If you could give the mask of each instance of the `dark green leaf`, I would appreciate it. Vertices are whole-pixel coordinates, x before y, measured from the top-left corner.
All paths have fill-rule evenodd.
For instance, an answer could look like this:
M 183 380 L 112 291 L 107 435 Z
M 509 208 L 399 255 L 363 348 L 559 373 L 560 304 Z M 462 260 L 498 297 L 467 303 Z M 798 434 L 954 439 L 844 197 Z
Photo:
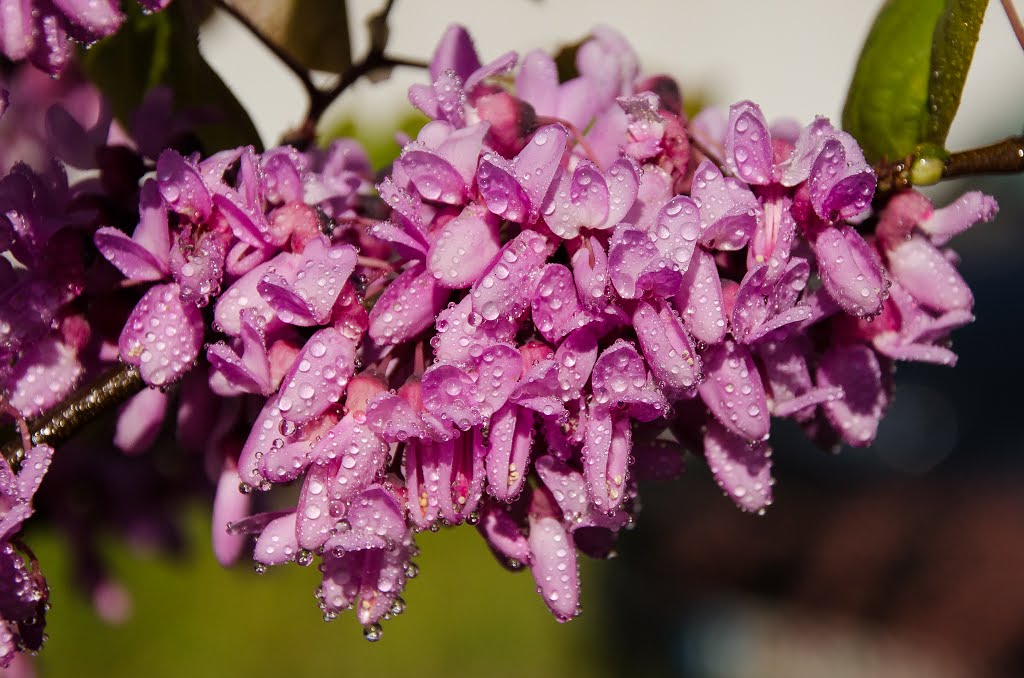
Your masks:
M 218 123 L 201 126 L 197 131 L 206 152 L 248 144 L 260 147 L 258 134 L 246 111 L 219 77 L 202 57 L 198 49 L 196 21 L 187 2 L 175 2 L 164 12 L 145 15 L 132 2 L 124 5 L 128 17 L 120 32 L 82 52 L 82 62 L 87 74 L 110 101 L 118 118 L 124 122 L 142 100 L 148 90 L 157 85 L 169 85 L 174 93 L 174 106 L 179 109 L 199 107 L 216 109 L 220 117 Z
M 843 127 L 852 134 L 862 146 L 869 161 L 874 162 L 883 158 L 896 159 L 911 154 L 921 140 L 928 103 L 928 89 L 931 69 L 930 60 L 935 29 L 946 5 L 945 0 L 888 0 L 876 18 L 863 47 L 843 110 Z
M 946 0 L 946 10 L 940 18 L 935 29 L 931 57 L 931 68 L 928 89 L 928 104 L 926 125 L 921 139 L 939 145 L 944 145 L 951 124 L 958 108 L 967 74 L 975 49 L 988 0 Z

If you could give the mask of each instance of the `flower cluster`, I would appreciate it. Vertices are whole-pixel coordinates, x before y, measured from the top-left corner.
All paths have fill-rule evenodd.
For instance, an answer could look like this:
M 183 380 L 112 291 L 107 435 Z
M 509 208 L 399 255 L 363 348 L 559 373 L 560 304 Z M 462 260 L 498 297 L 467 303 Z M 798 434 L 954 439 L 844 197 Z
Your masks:
M 475 525 L 502 563 L 530 569 L 546 606 L 563 622 L 578 614 L 578 552 L 604 558 L 638 511 L 638 480 L 672 478 L 682 470 L 684 447 L 703 455 L 722 490 L 743 510 L 759 512 L 772 502 L 770 418 L 792 418 L 822 444 L 868 445 L 889 402 L 892 360 L 954 363 L 948 333 L 971 320 L 971 294 L 943 248 L 951 237 L 996 212 L 992 199 L 974 192 L 939 210 L 909 191 L 872 210 L 876 176 L 853 139 L 821 117 L 803 128 L 788 121 L 769 126 L 757 105 L 746 101 L 687 120 L 677 85 L 667 76 L 641 76 L 635 54 L 616 32 L 600 27 L 576 50 L 576 76 L 563 83 L 550 55 L 509 53 L 483 65 L 464 28 L 447 31 L 430 62 L 430 84 L 413 86 L 408 97 L 430 119 L 373 190 L 367 157 L 352 141 L 338 140 L 326 150 L 238 148 L 204 156 L 173 149 L 171 122 L 132 130 L 130 146 L 109 146 L 109 118 L 88 129 L 57 108 L 48 121 L 51 145 L 67 163 L 100 172 L 70 187 L 58 164 L 41 174 L 20 165 L 0 182 L 0 240 L 21 266 L 0 259 L 0 383 L 5 404 L 24 418 L 60 402 L 80 380 L 117 359 L 137 369 L 148 386 L 121 409 L 114 441 L 124 452 L 139 453 L 155 443 L 168 412 L 175 410 L 181 442 L 202 450 L 216 480 L 212 545 L 220 563 L 236 562 L 254 534 L 257 567 L 320 560 L 319 606 L 328 620 L 352 606 L 369 639 L 380 638 L 380 621 L 403 610 L 401 592 L 415 572 L 415 532 L 464 523 Z M 261 512 L 262 491 L 290 483 L 301 487 L 293 506 Z M 6 495 L 27 503 L 33 490 L 19 486 Z
M 0 53 L 14 62 L 28 60 L 40 69 L 54 75 L 60 74 L 73 60 L 73 41 L 88 45 L 115 33 L 124 21 L 117 0 L 3 0 L 0 4 L 0 16 L 2 23 L 0 30 Z M 138 0 L 144 11 L 158 11 L 166 7 L 171 0 Z

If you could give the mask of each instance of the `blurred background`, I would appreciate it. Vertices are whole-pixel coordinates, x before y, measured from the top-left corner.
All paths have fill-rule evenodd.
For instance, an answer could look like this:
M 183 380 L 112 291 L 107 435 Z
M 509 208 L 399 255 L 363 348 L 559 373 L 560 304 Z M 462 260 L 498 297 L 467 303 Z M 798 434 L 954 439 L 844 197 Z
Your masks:
M 529 573 L 509 573 L 497 564 L 472 529 L 421 536 L 420 574 L 407 588 L 407 612 L 385 625 L 382 642 L 368 644 L 350 615 L 326 625 L 312 598 L 318 573 L 293 566 L 256 577 L 248 566 L 222 571 L 210 554 L 208 504 L 194 504 L 184 515 L 186 530 L 127 545 L 113 535 L 99 535 L 101 547 L 91 556 L 106 562 L 119 585 L 99 588 L 91 601 L 80 590 L 81 573 L 64 556 L 73 537 L 32 526 L 29 536 L 51 586 L 50 640 L 35 665 L 43 676 L 307 675 L 316 672 L 383 675 L 682 676 L 689 678 L 838 676 L 925 677 L 1024 676 L 1024 361 L 1014 352 L 1024 333 L 1024 177 L 973 179 L 969 185 L 997 196 L 1000 217 L 955 240 L 963 275 L 975 292 L 977 323 L 955 333 L 958 367 L 899 366 L 895 401 L 873 448 L 831 454 L 814 449 L 796 429 L 775 427 L 776 501 L 764 517 L 741 513 L 720 493 L 702 463 L 692 462 L 680 481 L 641 487 L 644 508 L 636 529 L 623 536 L 616 560 L 583 563 L 583 616 L 567 625 L 556 624 L 534 591 Z M 426 60 L 448 22 L 468 25 L 485 60 L 511 49 L 554 48 L 582 38 L 593 24 L 605 23 L 622 32 L 638 51 L 644 71 L 676 75 L 688 97 L 719 105 L 750 97 L 772 118 L 790 115 L 804 122 L 821 113 L 837 121 L 857 54 L 878 2 L 655 2 L 399 1 L 391 17 L 393 54 Z M 954 150 L 982 145 L 1020 132 L 1024 116 L 1024 56 L 998 3 L 992 2 L 949 143 Z M 272 144 L 299 121 L 304 109 L 302 89 L 271 55 L 228 17 L 216 13 L 203 29 L 202 51 L 252 114 L 265 144 Z M 423 74 L 399 69 L 385 84 L 361 83 L 347 92 L 330 114 L 387 155 L 395 122 L 410 113 L 403 92 Z M 364 16 L 379 9 L 375 1 L 348 2 L 354 53 L 365 49 Z M 954 199 L 966 186 L 950 183 L 930 193 L 938 205 Z M 144 546 L 170 543 L 177 556 L 170 560 Z

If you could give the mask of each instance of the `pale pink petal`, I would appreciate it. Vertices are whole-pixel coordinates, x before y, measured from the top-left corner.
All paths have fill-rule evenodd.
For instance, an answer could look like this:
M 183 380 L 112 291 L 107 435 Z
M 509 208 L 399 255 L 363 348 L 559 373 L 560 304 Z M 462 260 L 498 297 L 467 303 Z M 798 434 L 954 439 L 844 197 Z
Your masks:
M 145 294 L 128 318 L 119 340 L 120 357 L 127 363 L 138 367 L 144 381 L 151 386 L 160 387 L 173 382 L 192 367 L 202 345 L 203 333 L 203 321 L 199 311 L 195 306 L 182 304 L 177 284 L 155 285 Z
M 391 282 L 375 303 L 369 317 L 369 336 L 381 345 L 395 344 L 407 341 L 430 326 L 448 298 L 449 290 L 436 283 L 434 277 L 422 263 L 416 263 Z
M 759 373 L 747 349 L 736 342 L 727 340 L 721 344 L 710 348 L 703 355 L 706 379 L 698 386 L 698 390 L 705 403 L 717 419 L 732 432 L 745 440 L 762 441 L 768 436 L 770 423 L 765 390 Z
M 715 421 L 709 421 L 704 440 L 704 453 L 716 482 L 741 509 L 752 512 L 761 511 L 772 503 L 771 449 L 764 443 L 749 443 L 743 438 L 737 436 Z

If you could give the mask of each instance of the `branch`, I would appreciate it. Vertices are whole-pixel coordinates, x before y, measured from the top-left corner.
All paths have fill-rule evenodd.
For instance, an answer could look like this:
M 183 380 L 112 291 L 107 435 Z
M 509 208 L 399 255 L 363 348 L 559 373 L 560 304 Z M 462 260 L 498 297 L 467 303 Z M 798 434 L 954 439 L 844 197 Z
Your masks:
M 214 4 L 234 18 L 265 46 L 273 53 L 276 58 L 298 78 L 310 99 L 311 103 L 321 92 L 312 81 L 309 71 L 295 60 L 283 49 L 267 36 L 243 13 L 226 0 L 213 0 Z
M 28 422 L 30 443 L 35 445 L 44 444 L 53 446 L 70 438 L 85 425 L 110 408 L 120 404 L 143 389 L 145 385 L 135 367 L 120 364 L 90 383 L 48 412 Z M 10 463 L 20 463 L 24 451 L 21 435 L 2 443 L 0 451 Z
M 1016 37 L 1022 48 L 1024 48 L 1024 25 L 1019 17 L 1011 0 L 1002 0 L 1002 6 Z
M 944 164 L 943 179 L 978 174 L 994 174 L 1024 172 L 1024 136 L 1014 136 L 984 147 L 951 154 Z

